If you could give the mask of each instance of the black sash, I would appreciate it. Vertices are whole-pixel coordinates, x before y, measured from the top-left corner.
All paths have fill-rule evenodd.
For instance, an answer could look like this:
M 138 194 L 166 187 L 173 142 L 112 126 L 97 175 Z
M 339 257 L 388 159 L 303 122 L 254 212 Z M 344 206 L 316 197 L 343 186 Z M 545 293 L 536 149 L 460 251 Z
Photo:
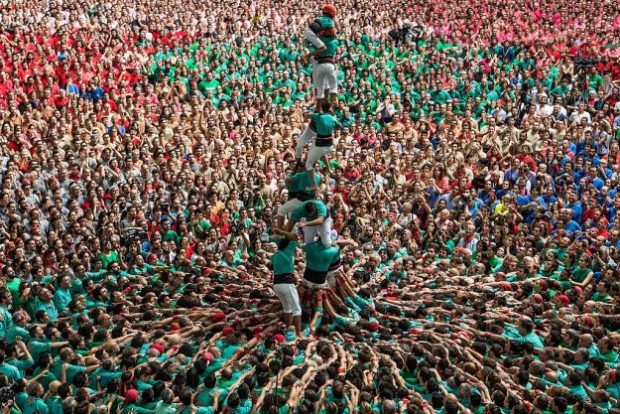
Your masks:
M 290 273 L 284 273 L 286 274 L 274 275 L 274 279 L 273 284 L 291 284 L 295 282 L 294 274 Z
M 329 135 L 325 135 L 317 134 L 316 140 L 315 141 L 315 145 L 318 147 L 328 147 L 333 145 L 333 138 L 331 134 Z
M 321 285 L 325 283 L 326 282 L 327 272 L 313 270 L 309 268 L 306 268 L 304 274 L 304 279 L 315 284 Z

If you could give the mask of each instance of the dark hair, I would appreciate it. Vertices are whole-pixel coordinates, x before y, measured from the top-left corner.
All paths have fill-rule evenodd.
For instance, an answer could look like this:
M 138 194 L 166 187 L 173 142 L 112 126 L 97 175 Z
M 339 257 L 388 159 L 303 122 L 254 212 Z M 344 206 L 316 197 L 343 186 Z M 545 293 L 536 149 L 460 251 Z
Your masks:
M 204 379 L 204 384 L 206 388 L 213 388 L 215 387 L 217 383 L 217 379 L 214 372 L 209 372 Z
M 553 399 L 553 401 L 554 405 L 562 412 L 564 412 L 568 406 L 568 402 L 565 397 L 559 396 L 558 396 Z
M 228 407 L 233 408 L 235 408 L 239 406 L 240 400 L 238 393 L 235 391 L 232 392 L 232 393 L 228 395 L 227 402 Z
M 191 405 L 192 401 L 193 395 L 191 391 L 188 387 L 184 387 L 179 391 L 178 395 L 179 399 L 183 405 Z
M 430 403 L 434 409 L 439 409 L 443 407 L 444 403 L 444 396 L 440 391 L 436 391 L 432 393 L 432 394 Z

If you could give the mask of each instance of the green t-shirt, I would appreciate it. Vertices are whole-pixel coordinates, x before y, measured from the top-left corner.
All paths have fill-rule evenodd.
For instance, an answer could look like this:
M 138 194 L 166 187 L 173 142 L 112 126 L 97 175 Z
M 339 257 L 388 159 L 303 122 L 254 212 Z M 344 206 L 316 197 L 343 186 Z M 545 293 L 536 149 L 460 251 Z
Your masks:
M 571 274 L 571 276 L 572 280 L 578 283 L 580 283 L 584 281 L 588 275 L 588 274 L 592 273 L 592 270 L 588 268 L 582 268 L 578 266 L 576 266 L 572 269 Z
M 1 373 L 5 375 L 12 381 L 16 381 L 22 378 L 23 377 L 18 368 L 6 362 L 2 364 L 0 364 L 0 373 Z
M 100 367 L 96 369 L 90 377 L 91 380 L 90 387 L 94 389 L 105 389 L 109 382 L 122 376 L 121 372 L 112 371 L 108 371 Z
M 51 301 L 47 303 L 40 301 L 37 306 L 35 310 L 35 313 L 40 310 L 42 310 L 46 312 L 52 322 L 56 321 L 59 317 L 58 310 L 55 305 L 53 301 Z
M 303 246 L 306 253 L 306 264 L 309 269 L 321 272 L 325 272 L 328 271 L 330 266 L 339 255 L 340 249 L 334 246 L 329 247 L 325 247 L 321 241 L 310 243 Z
M 317 134 L 321 136 L 331 136 L 336 128 L 339 126 L 339 122 L 333 115 L 325 113 L 313 113 L 311 118 L 315 125 Z
M 329 216 L 328 211 L 326 205 L 322 201 L 316 200 L 310 200 L 305 202 L 296 209 L 291 216 L 291 220 L 294 222 L 300 222 L 301 218 L 305 218 L 309 221 L 313 220 L 319 217 L 323 217 L 327 218 Z M 308 216 L 305 211 L 305 206 L 309 203 L 315 204 L 316 210 L 315 214 L 311 216 Z
M 13 325 L 12 314 L 5 308 L 0 306 L 0 338 L 4 338 L 6 337 L 8 332 Z
M 316 58 L 333 58 L 335 55 L 339 45 L 338 39 L 334 38 L 324 37 L 319 38 L 324 44 L 326 50 L 318 54 Z
M 30 339 L 30 335 L 28 331 L 24 328 L 16 325 L 14 325 L 8 330 L 7 337 L 7 343 L 12 344 L 16 342 L 16 337 L 21 337 L 24 342 L 26 342 Z
M 317 17 L 314 21 L 316 23 L 320 25 L 321 29 L 325 30 L 327 29 L 331 29 L 335 27 L 334 19 L 327 15 L 322 15 Z
M 48 371 L 47 373 L 39 378 L 38 382 L 47 390 L 51 382 L 58 380 L 55 375 Z M 34 377 L 40 374 L 43 370 L 43 369 L 39 367 L 39 368 L 35 369 L 32 375 Z M 62 411 L 59 413 L 62 414 Z M 49 408 L 52 409 L 52 407 Z
M 25 402 L 22 408 L 22 414 L 49 414 L 49 409 L 47 405 L 42 399 L 38 398 L 28 397 Z
M 50 343 L 41 340 L 35 339 L 37 340 L 31 340 L 28 344 L 28 348 L 30 353 L 32 357 L 36 362 L 42 354 L 51 352 L 52 349 Z
M 7 358 L 6 363 L 15 367 L 18 369 L 21 376 L 24 377 L 25 373 L 25 371 L 29 368 L 34 365 L 34 360 L 31 358 L 29 359 L 20 360 L 16 359 L 8 359 Z
M 116 251 L 112 250 L 107 254 L 102 253 L 98 256 L 102 262 L 102 267 L 103 269 L 107 269 L 109 264 L 113 262 L 118 262 L 119 260 L 118 254 Z
M 66 379 L 68 383 L 72 383 L 75 376 L 79 373 L 87 371 L 85 366 L 74 365 L 72 364 L 67 364 L 66 375 Z M 57 378 L 61 378 L 63 361 L 57 360 L 53 367 L 52 367 L 51 371 Z
M 307 172 L 301 172 L 290 176 L 291 184 L 289 188 L 289 192 L 298 193 L 296 194 L 302 193 L 301 194 L 305 199 L 314 198 L 316 195 L 316 190 L 312 189 L 311 178 Z M 314 175 L 315 182 L 317 186 L 321 183 L 321 175 L 315 172 Z
M 52 396 L 54 397 L 50 397 L 46 398 L 45 403 L 48 406 L 50 414 L 64 414 L 64 411 L 62 405 L 62 399 L 58 396 Z
M 61 312 L 68 307 L 69 303 L 72 301 L 72 297 L 71 292 L 67 289 L 58 288 L 54 294 L 53 300 L 56 308 L 59 312 Z
M 294 259 L 295 249 L 297 245 L 294 241 L 291 241 L 286 248 L 282 250 L 278 250 L 272 257 L 272 261 L 273 269 L 275 275 L 280 275 L 294 273 Z

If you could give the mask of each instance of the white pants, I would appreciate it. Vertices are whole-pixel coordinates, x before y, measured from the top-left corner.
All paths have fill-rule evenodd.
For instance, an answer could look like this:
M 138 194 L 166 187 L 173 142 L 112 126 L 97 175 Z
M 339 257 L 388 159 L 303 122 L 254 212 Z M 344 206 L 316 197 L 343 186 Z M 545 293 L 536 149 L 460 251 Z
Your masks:
M 327 217 L 322 224 L 313 226 L 307 226 L 301 227 L 304 235 L 304 243 L 308 244 L 314 242 L 318 232 L 322 243 L 325 247 L 330 247 L 332 243 L 331 238 L 332 225 L 332 221 L 331 217 Z
M 313 282 L 311 282 L 305 279 L 303 279 L 303 281 L 304 285 L 311 289 L 325 289 L 329 287 L 327 282 L 326 282 L 322 284 L 317 284 Z
M 289 200 L 284 204 L 278 208 L 277 215 L 283 217 L 285 217 L 292 213 L 296 209 L 301 205 L 304 203 L 296 198 L 293 198 Z
M 282 283 L 280 284 L 275 284 L 273 287 L 274 292 L 280 301 L 282 305 L 284 313 L 288 314 L 292 314 L 292 316 L 301 316 L 302 312 L 301 306 L 298 293 L 296 288 L 294 284 L 286 283 Z
M 328 93 L 336 94 L 338 89 L 337 86 L 337 81 L 336 66 L 332 63 L 320 63 L 314 59 L 313 64 L 312 78 L 314 87 L 316 91 L 318 99 L 326 99 Z
M 298 138 L 295 154 L 296 159 L 299 160 L 302 158 L 304 149 L 306 145 L 312 141 L 316 136 L 316 132 L 311 129 L 310 127 L 306 127 L 306 128 L 303 132 Z
M 309 171 L 314 169 L 314 166 L 319 159 L 333 151 L 333 146 L 323 147 L 317 147 L 315 143 L 313 143 L 308 154 L 305 166 L 306 170 Z
M 313 32 L 310 28 L 306 28 L 304 32 L 305 37 L 315 48 L 320 49 L 325 47 L 325 46 L 324 42 L 320 40 L 316 33 Z
M 328 286 L 332 288 L 336 286 L 337 281 L 336 277 L 338 274 L 340 270 L 340 268 L 334 270 L 328 271 L 326 281 L 328 285 Z

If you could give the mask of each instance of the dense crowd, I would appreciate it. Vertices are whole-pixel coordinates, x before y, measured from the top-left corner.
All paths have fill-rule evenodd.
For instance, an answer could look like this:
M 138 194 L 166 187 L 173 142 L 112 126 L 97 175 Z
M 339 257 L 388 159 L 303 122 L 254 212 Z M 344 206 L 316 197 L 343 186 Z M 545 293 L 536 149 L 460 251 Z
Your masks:
M 358 413 L 591 414 L 620 413 L 620 300 L 620 221 L 615 218 L 620 205 L 620 6 L 617 1 L 409 1 L 345 0 L 335 3 L 338 50 L 335 60 L 338 89 L 329 111 L 338 122 L 330 155 L 315 165 L 317 206 L 326 207 L 333 231 L 320 233 L 321 241 L 338 246 L 340 270 L 332 273 L 328 289 L 300 289 L 300 325 L 290 327 L 274 289 L 273 267 L 284 250 L 294 258 L 291 284 L 299 284 L 310 268 L 309 243 L 295 225 L 283 227 L 282 206 L 289 202 L 290 178 L 300 171 L 298 143 L 316 109 L 305 31 L 323 5 L 305 0 L 266 1 L 140 0 L 33 0 L 0 3 L 0 404 L 4 412 L 35 414 Z

